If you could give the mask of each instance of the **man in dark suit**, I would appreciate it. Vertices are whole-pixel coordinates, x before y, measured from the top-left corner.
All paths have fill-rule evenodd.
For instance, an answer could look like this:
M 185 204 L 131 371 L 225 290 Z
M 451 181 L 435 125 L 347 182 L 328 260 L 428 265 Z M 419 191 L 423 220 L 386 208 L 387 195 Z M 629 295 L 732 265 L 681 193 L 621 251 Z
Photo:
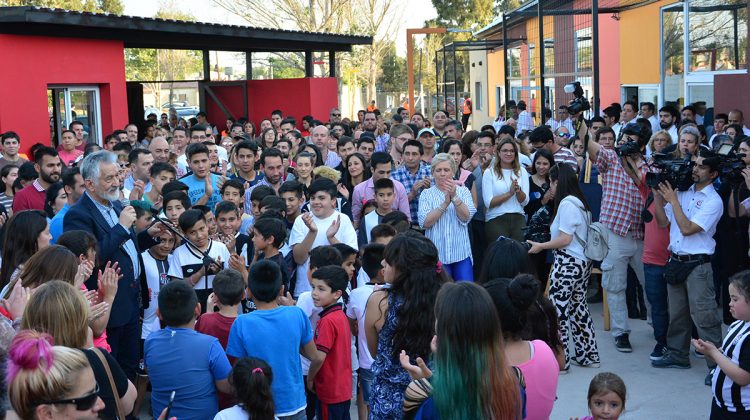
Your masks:
M 81 162 L 80 169 L 86 191 L 79 201 L 70 208 L 63 221 L 63 231 L 82 230 L 92 233 L 98 240 L 98 259 L 101 269 L 108 262 L 117 263 L 121 273 L 117 292 L 112 306 L 107 328 L 107 339 L 112 349 L 112 353 L 130 380 L 134 380 L 140 354 L 139 343 L 141 333 L 140 320 L 140 287 L 139 276 L 143 269 L 143 265 L 140 259 L 140 250 L 149 248 L 156 243 L 155 236 L 165 229 L 159 222 L 136 236 L 133 229 L 137 214 L 132 206 L 123 206 L 119 199 L 119 185 L 117 155 L 108 151 L 99 151 L 89 155 Z M 94 274 L 86 284 L 89 289 L 97 289 L 97 280 Z

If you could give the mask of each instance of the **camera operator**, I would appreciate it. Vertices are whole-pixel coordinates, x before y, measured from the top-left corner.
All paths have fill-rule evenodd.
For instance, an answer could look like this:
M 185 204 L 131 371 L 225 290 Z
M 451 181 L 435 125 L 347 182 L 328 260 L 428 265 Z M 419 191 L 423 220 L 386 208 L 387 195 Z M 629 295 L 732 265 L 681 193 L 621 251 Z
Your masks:
M 727 169 L 722 168 L 722 182 L 718 191 L 724 203 L 725 211 L 719 222 L 716 235 L 717 245 L 714 273 L 716 277 L 715 282 L 720 285 L 723 308 L 723 319 L 726 324 L 730 324 L 734 319 L 729 310 L 728 279 L 737 272 L 750 268 L 750 258 L 748 254 L 748 228 L 750 224 L 748 220 L 746 206 L 750 206 L 750 185 L 747 180 L 750 175 L 750 137 L 743 137 L 738 143 L 736 152 L 744 167 L 735 164 L 734 168 L 728 177 L 724 174 Z M 722 138 L 729 136 L 723 135 L 717 136 L 723 144 Z M 737 215 L 736 206 L 739 213 L 739 219 Z
M 700 150 L 692 171 L 693 185 L 685 191 L 675 191 L 669 182 L 662 182 L 655 190 L 655 216 L 660 227 L 669 227 L 670 246 L 670 257 L 665 275 L 668 286 L 669 325 L 667 336 L 667 351 L 663 357 L 652 361 L 652 366 L 659 368 L 690 368 L 689 355 L 692 324 L 696 326 L 700 338 L 720 347 L 722 338 L 721 322 L 715 309 L 713 275 L 710 261 L 717 245 L 713 237 L 724 207 L 721 200 L 713 185 L 714 180 L 719 176 L 720 160 L 716 154 L 710 151 Z M 705 358 L 710 370 L 717 364 L 709 358 Z
M 644 286 L 644 273 L 641 261 L 643 250 L 644 224 L 641 215 L 643 201 L 638 187 L 648 168 L 643 156 L 645 146 L 650 137 L 651 132 L 639 124 L 629 124 L 623 128 L 621 134 L 627 141 L 621 148 L 612 150 L 602 147 L 599 143 L 589 140 L 587 148 L 590 158 L 595 164 L 600 174 L 603 192 L 601 204 L 600 222 L 606 227 L 609 252 L 601 264 L 602 276 L 602 286 L 607 292 L 611 323 L 616 349 L 622 352 L 632 352 L 629 336 L 628 314 L 626 300 L 628 265 L 633 269 L 640 284 Z

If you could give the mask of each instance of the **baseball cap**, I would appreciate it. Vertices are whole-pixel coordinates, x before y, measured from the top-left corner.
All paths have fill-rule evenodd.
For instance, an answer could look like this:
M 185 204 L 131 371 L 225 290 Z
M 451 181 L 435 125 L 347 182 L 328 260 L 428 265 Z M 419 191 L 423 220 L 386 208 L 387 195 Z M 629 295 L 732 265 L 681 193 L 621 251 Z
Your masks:
M 428 133 L 432 135 L 432 136 L 436 136 L 436 135 L 435 131 L 431 128 L 427 127 L 429 128 L 424 128 L 419 131 L 417 137 L 417 138 L 421 138 L 423 134 Z

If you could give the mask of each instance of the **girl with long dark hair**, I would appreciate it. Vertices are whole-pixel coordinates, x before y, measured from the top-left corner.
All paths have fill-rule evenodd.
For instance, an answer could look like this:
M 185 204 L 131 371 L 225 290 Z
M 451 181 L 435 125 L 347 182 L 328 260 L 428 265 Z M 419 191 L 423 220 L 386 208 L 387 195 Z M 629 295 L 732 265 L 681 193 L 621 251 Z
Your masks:
M 571 335 L 575 350 L 574 358 L 567 352 L 565 372 L 569 367 L 570 360 L 579 365 L 597 367 L 600 361 L 591 317 L 586 300 L 586 292 L 591 272 L 592 262 L 584 255 L 584 246 L 587 240 L 588 226 L 591 222 L 590 208 L 579 185 L 577 176 L 570 166 L 557 164 L 550 171 L 551 187 L 555 189 L 554 212 L 555 216 L 551 226 L 551 240 L 543 243 L 528 241 L 531 245 L 529 252 L 533 254 L 546 249 L 554 250 L 554 259 L 550 279 L 549 297 L 557 309 L 563 348 L 568 349 L 568 336 Z
M 344 162 L 344 169 L 338 190 L 341 195 L 348 200 L 353 192 L 355 186 L 371 177 L 371 171 L 363 155 L 358 152 L 355 152 L 347 157 Z
M 260 359 L 249 357 L 238 359 L 233 367 L 229 380 L 232 385 L 239 404 L 221 411 L 216 416 L 213 420 L 244 420 L 248 419 L 257 420 L 271 420 L 275 419 L 274 411 L 275 407 L 271 390 L 271 383 L 273 379 L 272 369 L 266 362 Z
M 507 360 L 500 322 L 494 305 L 487 291 L 477 285 L 465 282 L 444 284 L 438 293 L 435 305 L 435 335 L 432 341 L 434 356 L 434 375 L 421 357 L 416 360 L 417 366 L 410 364 L 408 353 L 402 351 L 400 355 L 402 366 L 408 370 L 414 381 L 410 383 L 406 391 L 404 404 L 405 418 L 432 419 L 481 419 L 510 420 L 523 418 L 524 404 L 521 397 L 520 374 L 518 369 L 511 367 Z
M 13 277 L 20 272 L 23 264 L 37 251 L 48 246 L 51 238 L 49 231 L 49 226 L 46 215 L 41 210 L 26 210 L 15 213 L 5 225 L 5 236 L 2 257 L 2 265 L 0 269 L 0 289 L 5 288 Z
M 428 359 L 431 352 L 431 342 L 435 325 L 434 303 L 441 285 L 449 279 L 438 260 L 438 250 L 430 240 L 414 231 L 397 235 L 384 250 L 384 279 L 388 286 L 373 293 L 368 301 L 366 309 L 365 326 L 368 348 L 374 359 L 372 366 L 373 380 L 371 390 L 370 419 L 402 418 L 403 393 L 410 382 L 409 374 L 399 363 L 399 355 L 402 350 L 414 358 Z

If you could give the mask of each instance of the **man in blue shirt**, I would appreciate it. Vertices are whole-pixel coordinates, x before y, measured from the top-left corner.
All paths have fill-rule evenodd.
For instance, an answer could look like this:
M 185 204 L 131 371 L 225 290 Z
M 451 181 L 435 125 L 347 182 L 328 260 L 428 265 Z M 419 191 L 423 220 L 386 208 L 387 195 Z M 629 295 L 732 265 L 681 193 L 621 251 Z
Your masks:
M 209 150 L 203 143 L 192 143 L 186 149 L 186 155 L 189 167 L 192 173 L 179 179 L 189 187 L 188 194 L 190 199 L 191 205 L 208 205 L 212 210 L 216 204 L 221 201 L 220 184 L 223 183 L 221 176 L 210 172 Z
M 63 187 L 67 196 L 68 203 L 51 219 L 50 224 L 51 243 L 54 244 L 59 237 L 63 232 L 63 222 L 65 215 L 68 211 L 81 197 L 85 190 L 84 182 L 78 167 L 73 167 L 63 171 L 62 177 Z

